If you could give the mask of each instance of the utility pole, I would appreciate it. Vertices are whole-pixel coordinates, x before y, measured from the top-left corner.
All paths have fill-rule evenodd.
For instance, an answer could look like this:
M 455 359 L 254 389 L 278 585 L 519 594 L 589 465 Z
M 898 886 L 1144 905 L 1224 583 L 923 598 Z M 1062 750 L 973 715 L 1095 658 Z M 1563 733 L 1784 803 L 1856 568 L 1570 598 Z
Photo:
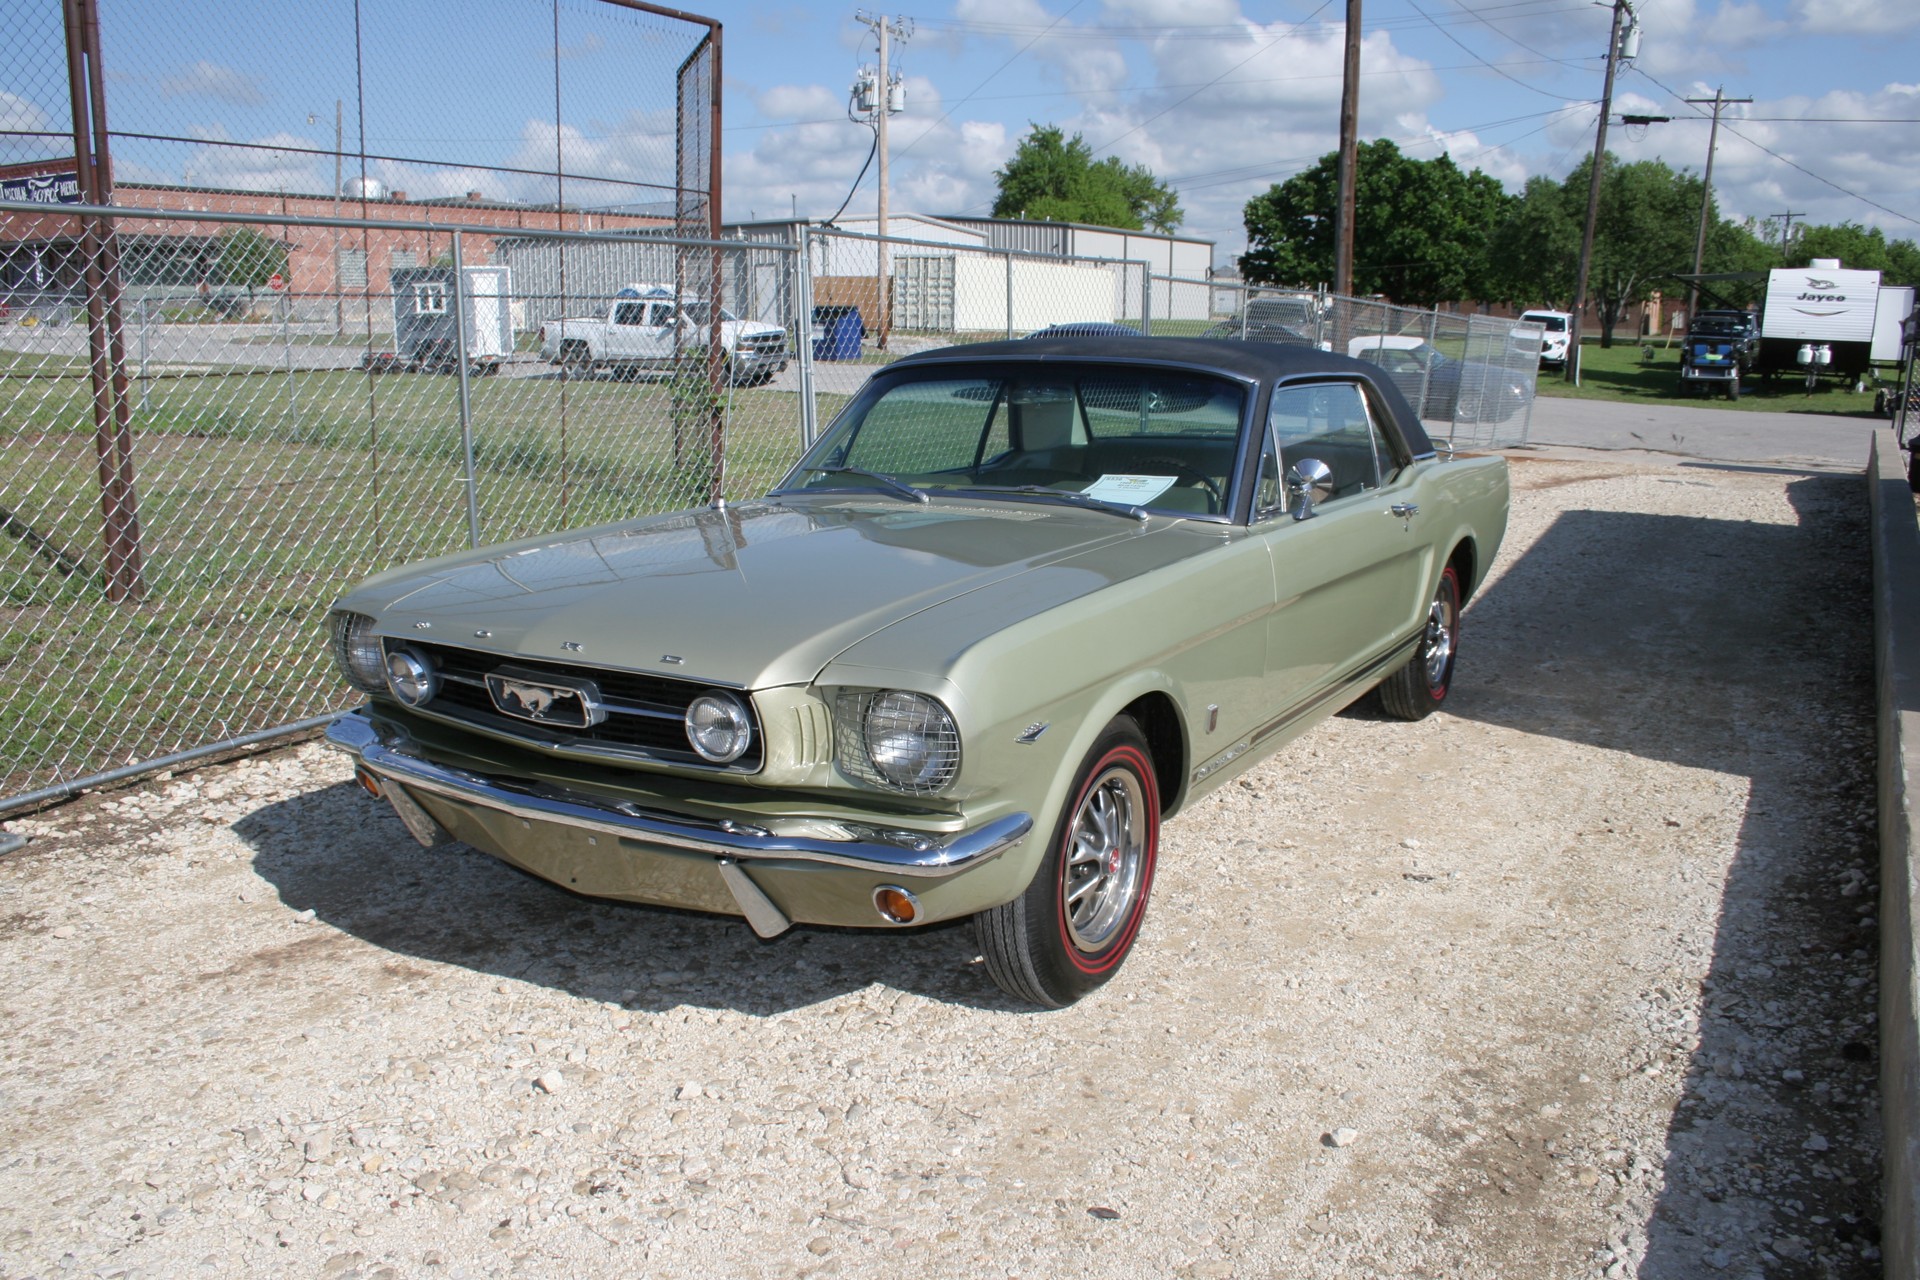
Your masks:
M 1357 116 L 1358 112 L 1362 0 L 1347 0 L 1343 89 L 1340 117 L 1340 142 L 1335 240 L 1335 268 L 1334 293 L 1345 297 L 1353 294 L 1353 255 L 1357 176 Z
M 878 40 L 878 60 L 877 75 L 873 83 L 873 105 L 878 167 L 877 234 L 877 348 L 886 351 L 890 326 L 889 254 L 886 241 L 888 209 L 889 167 L 888 117 L 904 108 L 904 92 L 897 75 L 890 71 L 890 36 L 905 41 L 912 36 L 912 27 L 909 21 L 891 19 L 886 15 L 872 15 L 863 10 L 856 13 L 856 20 L 875 30 Z
M 1637 26 L 1629 0 L 1613 0 L 1611 24 L 1603 90 L 1590 175 L 1588 199 L 1574 296 L 1571 311 L 1568 359 L 1565 366 L 1565 379 L 1578 385 L 1582 316 L 1585 307 L 1605 153 L 1605 143 L 1617 63 L 1622 56 L 1623 22 L 1627 24 L 1627 38 L 1632 41 L 1632 50 L 1625 55 L 1630 60 L 1637 52 L 1638 37 Z
M 1690 325 L 1696 312 L 1699 288 L 1698 278 L 1702 270 L 1704 246 L 1707 229 L 1714 158 L 1717 141 L 1717 130 L 1722 107 L 1731 104 L 1750 104 L 1753 100 L 1749 98 L 1728 99 L 1724 97 L 1723 87 L 1717 87 L 1713 99 L 1692 98 L 1684 100 L 1690 104 L 1699 105 L 1711 103 L 1713 110 L 1708 153 L 1703 178 L 1703 189 L 1692 271 L 1695 278 L 1690 284 L 1687 308 L 1688 321 Z
M 1768 215 L 1769 218 L 1779 218 L 1783 220 L 1781 239 L 1781 249 L 1783 264 L 1788 251 L 1791 225 L 1794 218 L 1807 216 L 1804 211 L 1786 211 Z

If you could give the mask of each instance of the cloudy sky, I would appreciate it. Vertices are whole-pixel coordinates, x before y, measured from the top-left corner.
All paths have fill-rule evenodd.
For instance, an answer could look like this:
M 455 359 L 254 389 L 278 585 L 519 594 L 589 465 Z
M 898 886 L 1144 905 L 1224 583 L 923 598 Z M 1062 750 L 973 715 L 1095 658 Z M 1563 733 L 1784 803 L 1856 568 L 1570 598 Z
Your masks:
M 552 180 L 513 170 L 549 170 L 557 153 L 570 171 L 615 177 L 627 185 L 571 185 L 569 203 L 641 206 L 671 194 L 674 70 L 692 44 L 675 24 L 617 13 L 597 0 L 362 0 L 357 78 L 353 6 L 344 0 L 255 0 L 244 8 L 210 0 L 101 0 L 112 126 L 131 135 L 118 150 L 120 178 L 304 191 L 330 189 L 335 99 L 342 100 L 345 151 L 371 153 L 368 174 L 420 196 L 479 190 L 494 198 L 552 199 Z M 1244 202 L 1336 146 L 1344 2 L 1330 0 L 941 0 L 895 16 L 912 34 L 894 46 L 907 108 L 891 120 L 892 210 L 986 214 L 995 174 L 1034 121 L 1081 133 L 1096 153 L 1146 165 L 1178 190 L 1188 216 L 1183 233 L 1216 242 L 1219 262 L 1244 249 Z M 1754 99 L 1724 115 L 1713 181 L 1726 214 L 1866 223 L 1901 238 L 1920 238 L 1920 10 L 1918 0 L 1638 0 L 1640 55 L 1617 82 L 1615 111 L 1674 117 L 1670 123 L 1609 131 L 1615 153 L 1698 170 L 1706 159 L 1709 108 L 1684 102 L 1715 92 Z M 1531 174 L 1563 175 L 1591 148 L 1610 12 L 1584 0 L 1368 0 L 1363 22 L 1360 134 L 1488 172 L 1515 191 Z M 852 194 L 851 213 L 873 209 L 876 173 L 855 186 L 873 134 L 846 116 L 855 69 L 875 59 L 874 33 L 848 7 L 711 0 L 697 9 L 724 23 L 724 200 L 726 217 L 829 216 Z M 0 0 L 14 36 L 0 55 L 0 129 L 55 132 L 66 123 L 57 6 L 52 0 Z M 12 161 L 33 144 L 16 131 L 0 147 Z

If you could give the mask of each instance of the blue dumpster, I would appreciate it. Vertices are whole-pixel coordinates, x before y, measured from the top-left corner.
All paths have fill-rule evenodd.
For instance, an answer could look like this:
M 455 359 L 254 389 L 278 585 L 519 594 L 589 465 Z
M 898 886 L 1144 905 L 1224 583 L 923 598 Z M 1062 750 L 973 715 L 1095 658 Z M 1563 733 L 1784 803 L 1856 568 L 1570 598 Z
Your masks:
M 813 357 L 818 360 L 859 360 L 864 332 L 864 322 L 857 308 L 850 306 L 816 306 L 812 313 Z

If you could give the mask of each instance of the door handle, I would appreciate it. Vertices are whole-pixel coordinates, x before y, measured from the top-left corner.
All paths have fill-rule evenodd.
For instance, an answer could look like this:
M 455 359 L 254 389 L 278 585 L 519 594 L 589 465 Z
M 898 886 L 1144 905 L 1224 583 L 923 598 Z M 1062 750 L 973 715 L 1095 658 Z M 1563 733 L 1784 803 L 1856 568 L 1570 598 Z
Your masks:
M 1394 503 L 1390 508 L 1390 515 L 1404 519 L 1409 519 L 1418 513 L 1419 509 L 1418 504 L 1408 503 Z

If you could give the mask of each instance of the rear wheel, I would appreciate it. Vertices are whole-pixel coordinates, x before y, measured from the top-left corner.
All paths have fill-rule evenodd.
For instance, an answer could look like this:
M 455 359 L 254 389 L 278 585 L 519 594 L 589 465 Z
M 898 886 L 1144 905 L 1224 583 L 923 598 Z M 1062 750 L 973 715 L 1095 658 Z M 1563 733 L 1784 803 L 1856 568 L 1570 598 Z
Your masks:
M 584 375 L 592 369 L 591 353 L 587 343 L 582 341 L 568 341 L 562 343 L 559 353 L 559 362 L 563 369 L 574 375 Z
M 1388 715 L 1403 720 L 1420 720 L 1440 706 L 1448 695 L 1457 652 L 1461 593 L 1457 572 L 1451 564 L 1443 571 L 1430 606 L 1427 622 L 1412 659 L 1378 686 L 1379 704 Z
M 1108 725 L 1078 770 L 1050 850 L 1025 892 L 1013 901 L 977 914 L 974 927 L 989 976 L 1008 994 L 1049 1007 L 1067 1006 L 1110 979 L 1129 953 L 1143 918 L 1156 866 L 1160 804 L 1151 757 L 1144 737 L 1133 719 L 1121 715 Z
M 1737 378 L 1729 381 L 1727 385 L 1727 398 L 1730 400 L 1738 400 L 1740 397 L 1740 384 Z

